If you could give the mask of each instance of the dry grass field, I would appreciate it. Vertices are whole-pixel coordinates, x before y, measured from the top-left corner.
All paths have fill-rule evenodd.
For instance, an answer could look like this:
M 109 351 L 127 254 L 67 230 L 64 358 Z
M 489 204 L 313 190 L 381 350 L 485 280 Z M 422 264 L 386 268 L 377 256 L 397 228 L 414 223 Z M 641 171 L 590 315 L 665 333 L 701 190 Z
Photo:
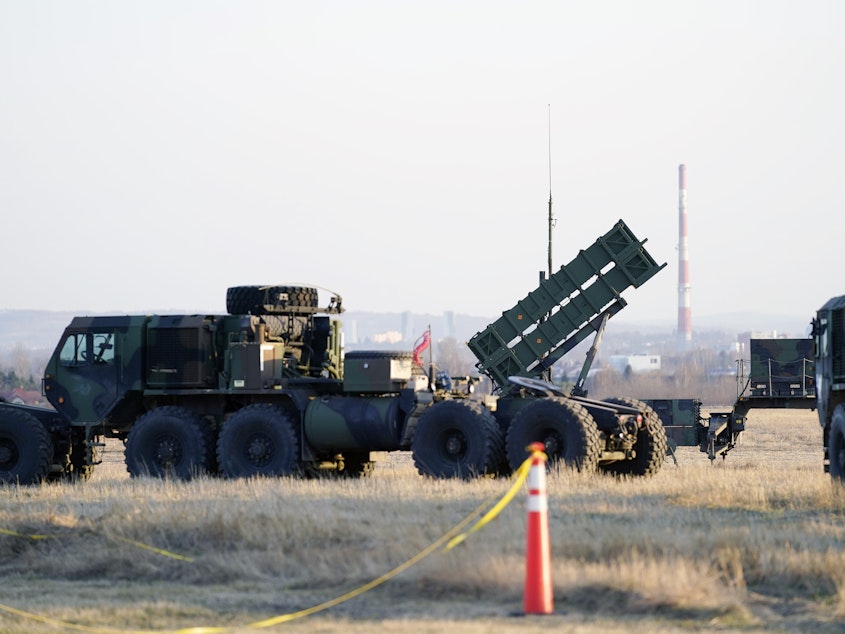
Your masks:
M 547 616 L 521 616 L 524 577 L 525 499 L 524 491 L 493 521 L 450 552 L 439 549 L 371 590 L 295 619 L 264 628 L 266 620 L 319 606 L 367 584 L 423 551 L 481 505 L 506 493 L 510 480 L 436 481 L 417 476 L 407 455 L 395 455 L 377 467 L 372 477 L 359 480 L 202 480 L 186 483 L 128 478 L 119 445 L 110 447 L 92 479 L 86 483 L 0 488 L 0 632 L 15 634 L 66 631 L 106 632 L 169 631 L 199 627 L 195 632 L 277 631 L 318 633 L 499 632 L 645 633 L 664 632 L 843 632 L 845 623 L 845 493 L 821 471 L 821 431 L 814 411 L 751 411 L 742 445 L 712 465 L 697 448 L 679 448 L 677 466 L 670 458 L 655 478 L 630 480 L 565 472 L 549 474 L 549 505 L 555 613 Z

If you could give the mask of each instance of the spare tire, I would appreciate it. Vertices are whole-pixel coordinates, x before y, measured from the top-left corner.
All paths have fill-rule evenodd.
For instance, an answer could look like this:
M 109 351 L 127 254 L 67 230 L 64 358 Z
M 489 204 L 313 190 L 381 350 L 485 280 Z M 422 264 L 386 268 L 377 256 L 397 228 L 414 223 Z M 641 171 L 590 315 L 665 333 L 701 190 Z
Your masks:
M 318 304 L 318 290 L 312 287 L 288 286 L 266 285 L 264 286 L 243 286 L 231 287 L 227 288 L 226 305 L 229 314 L 250 314 L 254 315 L 273 314 L 284 314 L 294 308 L 316 308 Z
M 308 329 L 309 323 L 308 317 L 300 316 L 268 315 L 264 315 L 260 317 L 260 321 L 265 324 L 266 332 L 267 336 L 273 338 L 283 338 L 287 341 L 292 342 L 302 341 L 304 336 Z

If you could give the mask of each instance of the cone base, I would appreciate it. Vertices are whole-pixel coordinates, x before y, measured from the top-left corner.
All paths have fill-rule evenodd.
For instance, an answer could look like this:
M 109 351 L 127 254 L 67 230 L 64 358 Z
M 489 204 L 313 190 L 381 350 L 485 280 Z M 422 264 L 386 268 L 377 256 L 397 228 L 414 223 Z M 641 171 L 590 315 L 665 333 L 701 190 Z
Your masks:
M 519 611 L 511 612 L 507 615 L 510 617 L 517 618 L 531 617 L 536 616 L 540 617 L 547 616 L 560 616 L 564 614 L 563 612 L 551 611 L 546 613 L 542 613 Z

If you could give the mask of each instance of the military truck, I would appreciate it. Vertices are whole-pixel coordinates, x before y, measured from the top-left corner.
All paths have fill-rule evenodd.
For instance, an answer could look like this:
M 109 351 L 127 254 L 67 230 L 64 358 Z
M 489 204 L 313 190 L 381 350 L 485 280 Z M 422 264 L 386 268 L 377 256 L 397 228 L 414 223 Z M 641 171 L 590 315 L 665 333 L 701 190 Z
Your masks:
M 543 441 L 552 464 L 643 476 L 655 473 L 665 457 L 666 435 L 653 410 L 642 403 L 625 399 L 592 400 L 567 394 L 538 378 L 560 357 L 592 333 L 598 341 L 609 318 L 627 304 L 619 294 L 628 287 L 638 287 L 661 269 L 622 220 L 469 342 L 479 370 L 491 378 L 495 392 L 484 400 L 474 398 L 466 381 L 448 390 L 412 363 L 412 352 L 342 350 L 342 298 L 336 293 L 321 307 L 317 287 L 281 285 L 232 287 L 227 290 L 227 314 L 80 316 L 70 322 L 46 365 L 42 391 L 54 409 L 27 408 L 0 402 L 0 482 L 29 484 L 48 479 L 85 479 L 92 474 L 105 438 L 125 442 L 125 461 L 129 475 L 188 479 L 205 475 L 236 477 L 328 474 L 364 476 L 387 451 L 411 451 L 416 469 L 425 476 L 445 478 L 508 474 L 523 462 L 529 442 Z
M 814 353 L 817 409 L 820 423 L 823 430 L 823 464 L 825 472 L 829 473 L 834 480 L 845 484 L 845 295 L 832 298 L 819 309 L 812 321 L 812 335 L 814 343 Z

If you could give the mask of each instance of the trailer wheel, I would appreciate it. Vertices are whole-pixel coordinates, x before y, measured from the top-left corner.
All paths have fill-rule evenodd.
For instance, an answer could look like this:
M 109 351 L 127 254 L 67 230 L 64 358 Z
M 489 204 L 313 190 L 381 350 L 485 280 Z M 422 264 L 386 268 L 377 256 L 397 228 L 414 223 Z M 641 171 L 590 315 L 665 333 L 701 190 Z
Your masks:
M 845 484 L 845 406 L 839 404 L 833 411 L 828 441 L 829 471 L 832 478 L 841 483 Z
M 507 435 L 507 456 L 512 470 L 517 470 L 529 456 L 527 448 L 531 443 L 540 442 L 544 444 L 549 466 L 560 465 L 586 472 L 594 471 L 597 466 L 601 449 L 599 432 L 596 422 L 583 406 L 565 398 L 549 397 L 538 399 L 520 410 L 512 419 Z
M 466 479 L 488 475 L 496 475 L 504 458 L 504 444 L 501 429 L 492 414 L 480 402 L 467 400 L 447 400 L 435 404 L 428 408 L 420 418 L 415 429 L 411 447 L 415 467 L 421 475 L 437 478 L 461 478 Z
M 668 442 L 665 429 L 658 414 L 655 410 L 642 401 L 628 398 L 610 398 L 603 401 L 608 403 L 622 405 L 639 409 L 644 418 L 643 425 L 638 432 L 634 447 L 636 455 L 633 459 L 613 462 L 599 467 L 604 471 L 618 475 L 651 476 L 657 473 L 665 460 L 668 448 Z
M 8 484 L 19 484 L 26 485 L 39 483 L 46 479 L 51 465 L 53 451 L 49 435 L 43 425 L 33 416 L 25 411 L 5 407 L 0 410 L 0 482 Z
M 185 480 L 207 474 L 210 460 L 210 448 L 208 442 L 208 435 L 199 416 L 184 408 L 173 406 L 162 406 L 154 409 L 144 414 L 137 420 L 128 434 L 125 452 L 126 469 L 132 477 L 148 476 L 163 478 L 170 477 Z
M 226 301 L 227 311 L 231 314 L 250 314 L 254 315 L 275 314 L 284 314 L 291 308 L 314 308 L 318 306 L 318 292 L 316 288 L 310 287 L 268 285 L 266 286 L 243 286 L 231 287 L 227 289 Z M 279 295 L 287 294 L 287 301 L 283 302 L 279 300 Z
M 300 468 L 298 436 L 292 420 L 282 409 L 268 404 L 253 404 L 244 407 L 232 415 L 223 425 L 217 444 L 217 458 L 221 473 L 229 478 L 260 476 L 285 476 L 298 474 Z

